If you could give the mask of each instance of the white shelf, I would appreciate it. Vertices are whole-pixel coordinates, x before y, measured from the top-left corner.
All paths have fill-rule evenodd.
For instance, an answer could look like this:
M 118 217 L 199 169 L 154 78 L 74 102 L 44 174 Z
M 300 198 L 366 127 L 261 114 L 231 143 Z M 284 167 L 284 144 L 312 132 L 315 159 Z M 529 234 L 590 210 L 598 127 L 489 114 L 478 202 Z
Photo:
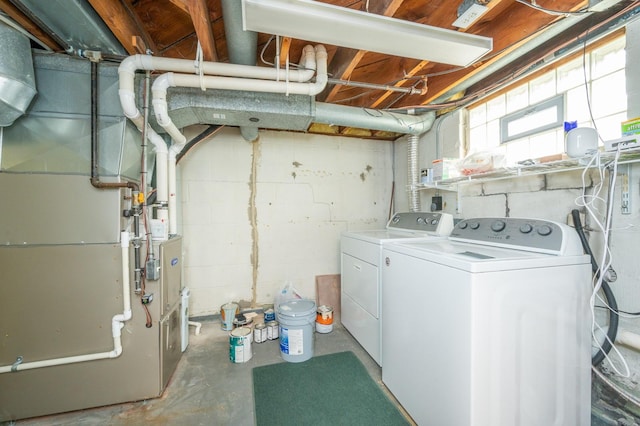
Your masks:
M 456 191 L 458 186 L 462 184 L 468 184 L 507 179 L 520 177 L 562 172 L 584 169 L 585 165 L 580 162 L 581 159 L 573 158 L 528 165 L 520 165 L 502 168 L 492 171 L 427 183 L 420 183 L 416 185 L 417 189 L 435 189 L 451 191 Z M 630 149 L 620 153 L 618 164 L 624 164 L 640 162 L 640 149 Z M 614 159 L 616 153 L 610 152 L 602 152 L 600 160 L 606 162 Z

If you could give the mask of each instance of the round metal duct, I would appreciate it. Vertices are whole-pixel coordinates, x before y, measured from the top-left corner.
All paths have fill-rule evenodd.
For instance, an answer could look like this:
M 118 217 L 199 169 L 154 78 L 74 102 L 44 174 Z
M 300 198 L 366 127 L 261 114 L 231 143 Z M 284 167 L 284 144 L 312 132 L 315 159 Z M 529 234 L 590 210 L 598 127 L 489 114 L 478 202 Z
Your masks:
M 24 114 L 36 93 L 34 72 L 29 39 L 14 29 L 0 22 L 0 128 L 12 125 L 15 120 Z

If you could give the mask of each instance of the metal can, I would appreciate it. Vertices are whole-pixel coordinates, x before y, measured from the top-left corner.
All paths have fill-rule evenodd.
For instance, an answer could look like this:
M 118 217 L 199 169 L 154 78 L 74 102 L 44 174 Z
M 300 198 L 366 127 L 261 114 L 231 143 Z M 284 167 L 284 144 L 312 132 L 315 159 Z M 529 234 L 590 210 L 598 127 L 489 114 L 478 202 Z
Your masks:
M 251 329 L 246 327 L 240 327 L 233 330 L 229 335 L 230 348 L 229 349 L 229 358 L 232 363 L 243 363 L 248 361 L 252 358 L 251 339 Z
M 278 339 L 279 335 L 279 325 L 277 321 L 271 321 L 266 324 L 267 332 L 267 339 L 269 340 L 273 340 Z
M 321 305 L 317 310 L 316 321 L 316 331 L 320 333 L 330 333 L 333 329 L 333 307 L 325 305 Z
M 254 342 L 257 343 L 262 343 L 266 341 L 267 339 L 267 328 L 265 324 L 263 323 L 257 323 L 254 328 Z
M 272 321 L 275 321 L 275 311 L 272 309 L 270 308 L 264 311 L 264 320 L 265 324 L 267 324 Z

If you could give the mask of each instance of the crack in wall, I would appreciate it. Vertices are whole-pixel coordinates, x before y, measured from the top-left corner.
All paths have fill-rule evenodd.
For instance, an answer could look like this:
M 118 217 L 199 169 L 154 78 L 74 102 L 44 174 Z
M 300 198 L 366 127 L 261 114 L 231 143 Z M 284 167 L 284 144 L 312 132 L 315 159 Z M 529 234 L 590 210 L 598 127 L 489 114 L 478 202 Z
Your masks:
M 260 149 L 259 140 L 252 143 L 252 157 L 251 172 L 249 181 L 250 193 L 248 213 L 251 229 L 252 246 L 250 258 L 252 269 L 252 293 L 251 306 L 255 308 L 257 301 L 257 285 L 259 261 L 259 247 L 258 245 L 259 237 L 257 225 L 257 210 L 256 203 L 257 181 L 257 167 L 260 156 Z

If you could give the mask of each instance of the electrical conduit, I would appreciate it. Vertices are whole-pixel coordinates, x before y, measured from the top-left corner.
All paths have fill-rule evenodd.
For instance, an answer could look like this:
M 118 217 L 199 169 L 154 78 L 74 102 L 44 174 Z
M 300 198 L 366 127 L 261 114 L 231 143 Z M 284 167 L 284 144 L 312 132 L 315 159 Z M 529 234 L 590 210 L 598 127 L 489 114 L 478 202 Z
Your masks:
M 130 295 L 129 249 L 130 243 L 128 231 L 121 231 L 121 251 L 123 275 L 122 279 L 123 313 L 115 315 L 112 319 L 112 334 L 114 346 L 113 350 L 106 352 L 74 356 L 22 363 L 22 357 L 18 357 L 18 360 L 13 365 L 0 367 L 0 373 L 15 372 L 23 370 L 62 365 L 104 359 L 116 358 L 120 356 L 123 350 L 121 340 L 121 330 L 124 326 L 124 322 L 128 321 L 132 316 Z

